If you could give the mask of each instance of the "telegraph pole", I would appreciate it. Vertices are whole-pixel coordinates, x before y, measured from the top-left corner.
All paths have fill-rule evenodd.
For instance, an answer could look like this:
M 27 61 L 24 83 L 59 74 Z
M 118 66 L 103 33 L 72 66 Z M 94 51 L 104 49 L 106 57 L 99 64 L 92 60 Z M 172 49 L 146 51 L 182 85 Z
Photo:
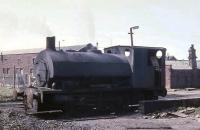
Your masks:
M 131 42 L 131 46 L 133 49 L 133 33 L 134 35 L 133 30 L 138 29 L 139 29 L 139 26 L 135 26 L 130 28 L 130 32 L 127 34 L 130 34 Z
M 61 41 L 64 42 L 66 40 L 59 40 L 58 44 L 59 42 L 59 46 L 58 49 L 61 50 Z
M 130 34 L 131 42 L 131 64 L 130 62 L 131 66 L 132 72 L 134 71 L 134 50 L 133 37 L 133 33 L 134 35 L 133 30 L 138 29 L 139 29 L 139 26 L 134 26 L 130 28 L 130 32 L 127 34 Z

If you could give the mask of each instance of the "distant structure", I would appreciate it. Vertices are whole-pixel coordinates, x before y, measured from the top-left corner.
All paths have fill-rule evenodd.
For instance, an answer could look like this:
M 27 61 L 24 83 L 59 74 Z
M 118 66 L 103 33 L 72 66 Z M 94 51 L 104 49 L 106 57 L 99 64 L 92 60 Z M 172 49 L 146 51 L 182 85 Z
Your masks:
M 198 61 L 196 60 L 197 56 L 196 55 L 196 51 L 193 44 L 191 46 L 188 51 L 189 53 L 188 60 L 178 60 L 174 57 L 166 57 L 166 88 L 176 89 L 185 88 L 200 88 L 200 61 Z
M 189 66 L 193 67 L 192 68 L 192 69 L 196 69 L 197 68 L 197 64 L 196 59 L 197 58 L 196 55 L 196 50 L 194 49 L 194 45 L 192 44 L 188 51 L 189 51 L 189 58 L 188 56 L 189 62 Z
M 171 60 L 169 61 L 173 60 L 177 60 L 176 57 L 172 56 L 166 56 L 166 60 Z

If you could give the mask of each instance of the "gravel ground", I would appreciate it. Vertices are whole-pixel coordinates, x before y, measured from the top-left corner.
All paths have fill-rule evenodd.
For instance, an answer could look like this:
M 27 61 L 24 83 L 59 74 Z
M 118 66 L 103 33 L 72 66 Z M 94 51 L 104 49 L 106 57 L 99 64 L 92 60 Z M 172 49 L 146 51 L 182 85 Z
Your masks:
M 200 108 L 179 108 L 168 110 L 147 115 L 143 115 L 136 111 L 130 111 L 120 115 L 115 118 L 108 119 L 80 120 L 68 120 L 74 117 L 72 116 L 67 116 L 61 113 L 60 115 L 51 115 L 51 117 L 47 117 L 43 118 L 36 116 L 30 115 L 26 115 L 24 111 L 23 105 L 20 101 L 16 102 L 10 102 L 12 101 L 4 103 L 0 103 L 0 130 L 14 130 L 12 129 L 19 130 L 45 130 L 43 129 L 54 130 L 136 130 L 140 129 L 145 130 L 151 129 L 158 130 L 165 130 L 169 129 L 178 130 L 200 130 Z M 174 95 L 186 94 L 188 96 L 187 91 L 183 92 L 184 91 L 171 91 L 171 95 L 174 99 Z M 200 92 L 200 90 L 194 90 L 192 93 L 196 95 Z M 83 114 L 85 111 L 79 112 Z M 107 117 L 111 116 L 107 114 Z M 167 98 L 171 97 L 168 95 Z
M 131 112 L 124 114 L 122 114 L 118 117 L 110 119 L 97 119 L 93 120 L 77 121 L 69 120 L 69 117 L 64 118 L 63 119 L 64 115 L 59 115 L 61 116 L 56 115 L 54 118 L 50 117 L 44 119 L 44 118 L 39 117 L 35 116 L 25 115 L 24 111 L 23 106 L 21 103 L 15 104 L 17 103 L 8 103 L 7 107 L 6 104 L 0 105 L 0 130 L 2 129 L 9 130 L 13 129 L 20 130 L 42 130 L 46 129 L 63 130 L 122 130 L 153 129 L 158 130 L 156 129 L 161 129 L 166 130 L 164 129 L 187 130 L 200 130 L 200 116 L 197 117 L 196 115 L 200 114 L 199 110 L 199 108 L 198 108 L 194 110 L 198 110 L 199 113 L 195 112 L 190 113 L 190 114 L 185 117 L 180 117 L 176 115 L 169 115 L 165 113 L 171 113 L 175 111 L 170 110 L 163 112 L 155 113 L 147 115 L 143 115 L 137 112 Z M 184 111 L 185 107 L 180 110 Z M 61 117 L 63 118 L 58 118 Z

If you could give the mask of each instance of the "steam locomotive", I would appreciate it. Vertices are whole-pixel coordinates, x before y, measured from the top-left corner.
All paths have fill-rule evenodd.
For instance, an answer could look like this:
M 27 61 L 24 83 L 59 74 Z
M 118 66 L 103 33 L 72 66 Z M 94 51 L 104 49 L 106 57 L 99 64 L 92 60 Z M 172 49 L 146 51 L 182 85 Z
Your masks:
M 58 109 L 68 110 L 78 105 L 82 105 L 100 107 L 114 106 L 116 108 L 129 105 L 134 104 L 141 100 L 147 100 L 156 99 L 160 96 L 166 96 L 165 81 L 165 55 L 166 49 L 157 47 L 141 47 L 119 46 L 114 46 L 104 49 L 104 53 L 103 53 L 95 47 L 90 44 L 78 51 L 72 50 L 62 51 L 64 50 L 56 50 L 55 43 L 55 37 L 47 37 L 46 49 L 40 52 L 37 56 L 34 63 L 35 71 L 36 83 L 26 88 L 24 95 L 24 102 L 26 111 L 32 113 L 43 111 Z M 159 51 L 160 56 L 156 56 Z

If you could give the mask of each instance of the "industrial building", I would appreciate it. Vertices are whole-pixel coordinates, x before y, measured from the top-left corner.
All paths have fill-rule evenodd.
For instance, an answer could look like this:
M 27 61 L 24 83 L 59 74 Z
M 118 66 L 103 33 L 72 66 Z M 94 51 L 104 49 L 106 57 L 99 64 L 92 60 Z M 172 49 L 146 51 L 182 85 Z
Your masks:
M 173 89 L 188 88 L 200 88 L 200 61 L 198 61 L 196 60 L 197 56 L 196 55 L 196 51 L 193 45 L 192 44 L 188 51 L 189 53 L 188 60 L 178 60 L 174 57 L 167 57 L 166 60 L 166 87 L 169 88 Z

